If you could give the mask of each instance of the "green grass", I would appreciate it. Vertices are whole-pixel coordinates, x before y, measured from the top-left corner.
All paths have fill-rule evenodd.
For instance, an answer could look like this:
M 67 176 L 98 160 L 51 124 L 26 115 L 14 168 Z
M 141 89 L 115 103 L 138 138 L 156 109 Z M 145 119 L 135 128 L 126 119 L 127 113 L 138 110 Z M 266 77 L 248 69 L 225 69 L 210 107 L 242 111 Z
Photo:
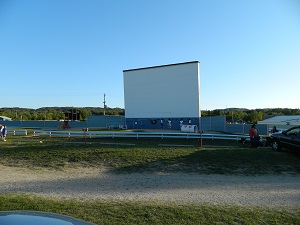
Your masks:
M 84 144 L 83 139 L 69 138 L 52 138 L 48 137 L 40 138 L 35 137 L 31 138 L 10 137 L 7 142 L 2 142 L 0 152 L 0 163 L 5 165 L 32 168 L 38 168 L 63 169 L 67 167 L 107 167 L 111 172 L 120 173 L 143 172 L 176 172 L 206 174 L 245 175 L 283 174 L 287 173 L 300 174 L 299 154 L 284 152 L 275 152 L 268 148 L 251 149 L 246 143 L 246 145 L 233 141 L 220 141 L 204 140 L 202 150 L 199 146 L 199 140 L 149 139 L 88 139 L 88 143 Z M 232 146 L 227 148 L 205 147 L 206 146 Z M 194 147 L 174 147 L 174 145 L 186 145 Z M 161 144 L 173 146 L 171 147 L 160 147 Z M 132 145 L 119 145 L 121 144 L 134 144 Z
M 299 154 L 284 152 L 275 152 L 268 148 L 250 149 L 248 145 L 232 141 L 221 141 L 203 140 L 203 149 L 199 147 L 199 140 L 149 139 L 88 139 L 88 144 L 83 144 L 83 138 L 70 138 L 28 137 L 8 136 L 7 142 L 0 142 L 0 164 L 4 165 L 31 168 L 46 168 L 56 170 L 62 170 L 68 167 L 104 167 L 115 173 L 121 173 L 144 172 L 148 173 L 163 172 L 173 172 L 207 174 L 242 175 L 287 174 L 300 174 Z M 300 224 L 300 208 L 286 208 L 276 209 L 269 207 L 247 207 L 219 205 L 193 204 L 181 205 L 143 202 L 85 200 L 74 200 L 50 199 L 32 195 L 14 194 L 0 194 L 0 211 L 17 210 L 31 210 L 63 214 L 98 224 L 210 224 Z M 174 147 L 174 145 L 190 145 L 193 147 Z M 210 147 L 206 146 L 232 146 L 226 148 Z M 161 144 L 173 146 L 171 147 L 160 147 Z M 124 143 L 134 145 L 119 145 Z
M 71 216 L 75 218 L 99 224 L 115 225 L 130 224 L 160 224 L 164 225 L 168 224 L 172 225 L 181 224 L 271 224 L 300 224 L 299 209 L 292 209 L 288 210 L 260 207 L 219 206 L 203 205 L 163 205 L 155 203 L 143 202 L 118 202 L 96 201 L 60 200 L 43 198 L 31 195 L 17 195 L 10 194 L 6 195 L 0 195 L 0 211 L 19 210 L 27 210 L 48 212 L 61 214 Z

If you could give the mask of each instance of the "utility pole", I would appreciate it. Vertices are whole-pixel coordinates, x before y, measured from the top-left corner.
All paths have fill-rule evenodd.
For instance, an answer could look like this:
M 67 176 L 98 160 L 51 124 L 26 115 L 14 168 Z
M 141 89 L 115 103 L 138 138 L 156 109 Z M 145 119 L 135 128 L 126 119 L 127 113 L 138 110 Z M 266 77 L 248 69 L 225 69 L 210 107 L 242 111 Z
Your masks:
M 106 96 L 104 92 L 104 103 L 103 101 L 104 106 L 103 111 L 103 115 L 105 115 L 106 103 L 105 98 Z

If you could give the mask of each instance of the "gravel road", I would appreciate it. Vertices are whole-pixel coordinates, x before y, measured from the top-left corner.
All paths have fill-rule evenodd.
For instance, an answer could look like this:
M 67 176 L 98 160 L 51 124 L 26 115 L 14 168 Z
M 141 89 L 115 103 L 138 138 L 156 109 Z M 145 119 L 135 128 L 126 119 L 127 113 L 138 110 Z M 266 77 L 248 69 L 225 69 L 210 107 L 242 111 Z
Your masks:
M 147 201 L 182 204 L 191 203 L 226 204 L 234 205 L 253 206 L 292 207 L 300 207 L 300 175 L 283 175 L 277 176 L 273 175 L 265 176 L 235 176 L 183 174 L 181 173 L 169 174 L 143 174 L 139 173 L 129 174 L 113 174 L 106 171 L 92 168 L 68 169 L 64 171 L 42 170 L 33 170 L 15 167 L 9 167 L 0 165 L 0 193 L 22 193 L 33 194 L 50 197 L 63 198 L 90 199 L 115 200 Z

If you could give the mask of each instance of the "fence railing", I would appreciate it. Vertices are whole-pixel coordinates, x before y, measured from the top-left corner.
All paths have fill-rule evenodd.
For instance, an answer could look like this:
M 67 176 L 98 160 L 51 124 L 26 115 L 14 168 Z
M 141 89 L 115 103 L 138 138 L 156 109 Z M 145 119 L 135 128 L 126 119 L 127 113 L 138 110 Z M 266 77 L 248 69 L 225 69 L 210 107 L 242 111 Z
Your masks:
M 33 132 L 33 136 L 38 136 L 61 137 L 76 137 L 97 138 L 95 137 L 104 138 L 137 138 L 135 139 L 144 138 L 156 138 L 165 139 L 169 138 L 182 139 L 199 139 L 202 137 L 203 139 L 220 140 L 237 140 L 235 141 L 244 140 L 249 140 L 249 136 L 241 135 L 219 134 L 210 134 L 202 133 L 204 134 L 196 133 L 169 132 L 165 133 L 166 132 L 114 132 L 86 131 L 88 132 L 80 131 L 49 131 L 37 130 Z
M 27 130 L 9 130 L 8 129 L 7 134 L 14 135 L 26 135 L 27 137 Z

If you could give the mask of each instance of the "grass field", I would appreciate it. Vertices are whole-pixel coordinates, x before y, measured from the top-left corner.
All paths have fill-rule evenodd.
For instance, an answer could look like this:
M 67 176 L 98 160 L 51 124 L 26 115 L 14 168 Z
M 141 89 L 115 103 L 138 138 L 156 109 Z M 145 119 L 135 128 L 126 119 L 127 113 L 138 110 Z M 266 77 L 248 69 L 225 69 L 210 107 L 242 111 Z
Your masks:
M 296 174 L 300 174 L 299 155 L 293 153 L 281 152 L 275 152 L 268 148 L 251 149 L 248 145 L 233 141 L 221 141 L 203 140 L 203 149 L 200 149 L 198 140 L 150 139 L 89 139 L 87 144 L 84 144 L 83 139 L 73 138 L 68 138 L 30 137 L 22 138 L 15 136 L 9 138 L 7 142 L 1 142 L 0 159 L 0 163 L 4 165 L 34 168 L 45 167 L 55 169 L 62 169 L 69 166 L 98 167 L 105 167 L 114 172 L 120 173 L 141 172 L 180 172 L 204 174 L 250 175 L 277 174 L 283 174 L 287 173 Z M 219 148 L 216 146 L 232 146 L 227 148 Z M 192 147 L 182 147 L 182 145 L 194 146 Z
M 193 205 L 164 205 L 146 202 L 119 202 L 91 201 L 61 200 L 49 199 L 28 195 L 15 195 L 9 194 L 7 195 L 0 195 L 0 210 L 26 210 L 41 211 L 62 214 L 98 224 L 124 225 L 133 224 L 159 224 L 163 225 L 192 224 L 278 224 L 291 224 L 295 225 L 300 223 L 299 215 L 300 209 L 276 209 L 260 207 L 219 206 L 215 206 L 203 204 Z
M 68 167 L 104 167 L 115 173 L 121 173 L 144 172 L 148 173 L 165 172 L 176 172 L 187 173 L 256 176 L 270 174 L 300 174 L 299 155 L 286 152 L 275 152 L 268 148 L 250 149 L 248 145 L 233 141 L 221 141 L 203 140 L 203 146 L 201 150 L 199 140 L 149 139 L 89 139 L 85 145 L 82 138 L 63 138 L 8 136 L 7 142 L 0 142 L 0 164 L 4 165 L 31 168 L 46 168 L 56 170 L 63 170 Z M 281 209 L 253 207 L 223 206 L 205 205 L 201 204 L 195 205 L 164 205 L 148 202 L 118 202 L 50 199 L 28 195 L 0 194 L 0 210 L 29 210 L 44 211 L 68 215 L 98 224 L 300 224 L 300 209 Z

